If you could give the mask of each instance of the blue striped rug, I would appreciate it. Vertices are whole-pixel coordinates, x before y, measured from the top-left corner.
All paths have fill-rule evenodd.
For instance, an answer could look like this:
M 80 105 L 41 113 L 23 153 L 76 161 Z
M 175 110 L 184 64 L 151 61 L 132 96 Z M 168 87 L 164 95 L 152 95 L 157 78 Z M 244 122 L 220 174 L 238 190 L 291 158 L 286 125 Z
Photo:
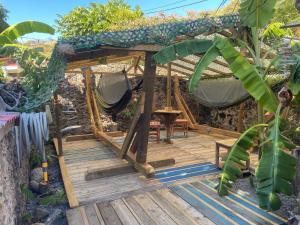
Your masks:
M 159 170 L 155 172 L 154 178 L 158 180 L 163 183 L 172 182 L 174 182 L 178 180 L 186 179 L 192 177 L 211 174 L 215 174 L 220 172 L 220 169 L 219 169 L 213 164 L 209 162 L 205 162 L 207 163 L 194 164 L 180 167 L 169 168 L 171 169 Z
M 215 189 L 216 183 L 206 179 L 201 181 L 176 185 L 169 187 L 171 190 L 212 221 L 219 225 L 230 225 L 234 224 L 243 225 L 266 225 L 281 224 L 279 225 L 287 224 L 287 219 L 284 218 L 272 212 L 265 211 L 259 208 L 256 199 L 248 195 L 244 194 L 231 192 L 228 196 L 220 197 Z

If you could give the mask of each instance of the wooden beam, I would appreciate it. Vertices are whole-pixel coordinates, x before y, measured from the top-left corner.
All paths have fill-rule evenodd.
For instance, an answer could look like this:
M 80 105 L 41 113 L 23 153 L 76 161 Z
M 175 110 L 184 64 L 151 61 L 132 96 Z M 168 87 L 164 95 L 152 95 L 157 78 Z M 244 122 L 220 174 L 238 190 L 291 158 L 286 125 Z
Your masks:
M 167 99 L 167 106 L 168 108 L 172 108 L 171 99 L 171 63 L 168 63 L 167 79 L 167 89 L 166 87 L 167 93 L 166 92 Z
M 139 101 L 137 109 L 131 122 L 131 124 L 128 132 L 122 146 L 121 151 L 121 158 L 124 158 L 128 151 L 130 147 L 135 134 L 137 130 L 137 126 L 140 120 L 141 114 L 143 109 L 142 108 L 144 105 L 144 93 L 143 93 L 140 100 Z
M 82 135 L 71 135 L 64 138 L 65 142 L 69 142 L 78 141 L 85 140 L 94 139 L 96 138 L 94 134 L 86 134 Z
M 245 108 L 245 104 L 243 101 L 240 105 L 238 115 L 237 130 L 238 132 L 242 132 L 244 127 L 243 123 L 244 119 L 244 114 L 245 114 L 244 110 Z
M 236 132 L 222 129 L 212 127 L 205 125 L 203 125 L 195 124 L 194 127 L 196 130 L 198 132 L 202 134 L 213 135 L 213 134 L 222 135 L 235 138 L 239 138 L 241 134 L 241 133 Z
M 162 48 L 164 47 L 159 45 L 153 44 L 140 44 L 133 47 L 127 48 L 126 49 L 126 50 L 130 51 L 134 51 L 151 52 L 157 52 Z M 124 50 L 124 48 L 108 46 L 103 46 L 100 48 L 107 49 L 119 49 Z
M 170 64 L 181 68 L 187 70 L 192 71 L 190 72 L 194 72 L 194 68 L 192 68 L 179 64 L 180 63 L 171 62 Z
M 60 167 L 60 169 L 64 185 L 70 208 L 74 208 L 80 205 L 78 201 L 72 184 L 71 179 L 67 171 L 67 169 L 65 163 L 64 156 L 58 156 L 58 160 Z
M 81 68 L 82 72 L 85 78 L 85 82 L 86 88 L 85 86 L 87 108 L 90 120 L 91 125 L 93 132 L 96 128 L 95 119 L 93 113 L 93 111 L 91 103 L 91 76 L 92 74 L 90 68 L 86 67 L 85 68 Z
M 127 164 L 127 165 L 126 164 L 122 165 L 112 166 L 100 169 L 88 169 L 85 174 L 85 180 L 90 181 L 88 180 L 99 179 L 107 177 L 117 176 L 134 172 L 134 170 L 132 166 Z
M 182 61 L 186 63 L 188 63 L 194 66 L 196 65 L 196 63 L 188 59 L 186 59 L 182 57 L 178 57 L 178 60 Z M 190 70 L 192 72 L 194 72 L 194 69 L 187 67 L 183 65 L 178 64 L 177 63 L 178 67 L 182 67 L 183 69 Z M 201 73 L 206 76 L 212 77 L 210 76 L 217 76 L 215 75 L 209 74 L 205 72 Z M 207 67 L 206 70 L 210 70 L 209 68 L 211 67 Z M 173 61 L 172 64 L 174 64 Z M 190 73 L 189 76 L 191 75 Z M 219 74 L 219 71 L 218 72 Z
M 149 164 L 147 162 L 143 163 L 141 163 L 137 162 L 134 155 L 130 154 L 130 152 L 128 152 L 128 154 L 124 157 L 135 169 L 143 174 L 148 177 L 152 177 L 153 176 L 155 171 L 153 167 Z M 120 156 L 121 150 L 121 146 L 113 140 L 114 139 L 103 132 L 95 131 L 96 136 L 101 140 L 108 146 L 110 147 L 115 151 L 116 155 Z
M 182 71 L 172 68 L 171 69 L 172 71 L 178 73 L 185 75 L 189 77 L 190 77 L 192 73 L 190 74 L 191 73 L 187 73 L 183 71 Z M 167 70 L 168 68 L 168 67 L 163 65 L 159 65 L 157 66 L 163 68 Z
M 97 126 L 100 130 L 101 131 L 103 131 L 102 121 L 101 120 L 100 111 L 97 104 L 94 91 L 92 89 L 91 91 L 91 95 L 93 107 L 94 111 L 93 109 L 95 117 Z
M 141 125 L 138 132 L 139 132 L 141 137 L 140 144 L 138 145 L 139 149 L 137 150 L 136 161 L 139 163 L 145 163 L 147 160 L 148 141 L 149 135 L 150 123 L 152 111 L 153 98 L 154 92 L 154 84 L 156 72 L 156 67 L 155 63 L 152 58 L 154 54 L 153 52 L 146 52 L 145 59 L 144 81 L 143 86 L 143 91 L 145 94 L 145 100 L 143 113 L 142 118 Z
M 57 92 L 54 92 L 54 104 L 55 118 L 56 132 L 55 130 L 57 141 L 58 147 L 57 145 L 58 151 L 58 155 L 61 156 L 63 155 L 62 137 L 61 132 L 60 122 L 61 112 L 60 103 L 58 97 Z
M 167 158 L 169 159 L 165 159 L 154 161 L 149 162 L 149 164 L 155 168 L 155 169 L 158 168 L 168 166 L 174 165 L 175 163 L 175 159 L 173 158 Z
M 178 102 L 180 106 L 188 118 L 188 120 L 190 120 L 192 124 L 196 124 L 197 123 L 194 117 L 194 116 L 190 110 L 186 102 L 182 96 L 181 93 L 180 89 L 179 80 L 177 76 L 175 78 L 175 93 L 177 100 L 176 98 L 177 104 Z
M 113 137 L 120 137 L 124 136 L 124 133 L 121 131 L 109 131 L 111 132 L 106 132 L 107 135 Z

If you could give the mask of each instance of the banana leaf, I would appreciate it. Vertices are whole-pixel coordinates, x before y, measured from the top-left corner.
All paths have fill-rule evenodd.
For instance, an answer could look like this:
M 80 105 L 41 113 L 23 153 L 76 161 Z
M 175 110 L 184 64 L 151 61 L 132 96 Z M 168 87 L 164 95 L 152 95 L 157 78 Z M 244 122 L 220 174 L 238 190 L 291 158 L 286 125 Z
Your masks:
M 279 198 L 278 193 L 282 193 L 288 195 L 292 194 L 293 187 L 291 182 L 295 179 L 296 173 L 296 167 L 297 161 L 295 157 L 285 151 L 286 149 L 291 150 L 295 147 L 289 140 L 280 134 L 280 115 L 281 105 L 279 105 L 276 112 L 274 122 L 269 126 L 269 130 L 268 139 L 271 141 L 264 143 L 262 150 L 262 155 L 258 166 L 256 172 L 256 176 L 257 186 L 256 191 L 258 196 L 259 202 L 260 207 L 267 210 L 277 210 L 281 207 L 281 202 Z
M 253 126 L 244 132 L 240 137 L 235 143 L 232 148 L 225 163 L 218 188 L 218 192 L 220 196 L 224 196 L 229 194 L 229 190 L 232 186 L 232 183 L 236 181 L 236 180 L 241 174 L 241 170 L 239 166 L 243 166 L 248 159 L 249 161 L 249 153 L 246 151 L 248 150 L 252 147 L 253 147 L 255 139 L 257 138 L 259 131 L 260 128 L 266 127 L 269 125 L 265 124 L 260 124 Z
M 299 61 L 294 65 L 293 66 L 291 72 L 291 76 L 288 83 L 288 87 L 291 91 L 294 96 L 297 96 L 299 94 L 300 90 L 300 61 Z
M 202 54 L 206 52 L 213 44 L 214 43 L 210 40 L 201 40 L 195 39 L 191 40 L 187 40 L 173 45 L 171 45 L 162 49 L 152 57 L 157 64 L 165 64 L 174 60 L 179 56 L 179 57 L 183 57 L 194 54 Z
M 24 35 L 35 32 L 51 34 L 53 35 L 55 31 L 52 27 L 44 23 L 36 21 L 23 21 L 25 22 L 18 23 L 9 27 L 2 32 L 0 34 L 0 45 L 9 44 L 13 43 L 15 40 Z
M 198 85 L 204 70 L 208 67 L 211 62 L 217 58 L 220 54 L 219 50 L 217 49 L 215 45 L 212 45 L 207 51 L 203 57 L 199 61 L 196 65 L 195 68 L 195 70 L 190 80 L 189 85 L 189 90 L 192 92 L 196 89 Z
M 242 24 L 249 27 L 263 28 L 272 18 L 275 10 L 274 9 L 276 1 L 277 0 L 241 0 L 239 13 Z
M 260 75 L 256 68 L 247 61 L 247 59 L 238 52 L 231 43 L 229 39 L 217 37 L 215 40 L 215 45 L 219 50 L 221 54 L 227 62 L 231 70 L 236 77 L 240 79 L 244 86 L 251 96 L 255 98 L 265 109 L 271 112 L 275 112 L 278 105 L 277 99 L 270 88 L 263 79 Z

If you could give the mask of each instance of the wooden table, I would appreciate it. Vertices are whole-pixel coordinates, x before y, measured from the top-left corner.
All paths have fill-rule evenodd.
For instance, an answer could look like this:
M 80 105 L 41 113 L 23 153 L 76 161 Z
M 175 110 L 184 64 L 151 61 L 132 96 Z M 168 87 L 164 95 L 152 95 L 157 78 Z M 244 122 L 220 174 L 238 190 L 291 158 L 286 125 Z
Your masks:
M 182 112 L 178 110 L 158 110 L 154 111 L 154 114 L 158 115 L 163 121 L 165 125 L 166 129 L 166 138 L 165 140 L 166 142 L 171 144 L 172 143 L 171 138 L 171 134 L 172 126 L 174 123 L 174 122 L 176 119 Z

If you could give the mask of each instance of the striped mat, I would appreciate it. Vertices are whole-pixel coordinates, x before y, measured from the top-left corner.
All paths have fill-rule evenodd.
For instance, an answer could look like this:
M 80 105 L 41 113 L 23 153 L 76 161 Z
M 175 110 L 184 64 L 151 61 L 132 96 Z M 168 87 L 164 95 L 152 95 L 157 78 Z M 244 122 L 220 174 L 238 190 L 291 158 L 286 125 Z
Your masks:
M 213 164 L 209 162 L 205 162 L 207 163 L 194 164 L 180 167 L 174 167 L 169 169 L 161 170 L 156 171 L 154 178 L 158 180 L 163 183 L 172 182 L 174 182 L 178 180 L 186 179 L 191 177 L 204 175 L 213 174 L 219 173 L 220 169 L 219 169 Z
M 197 182 L 187 183 L 169 187 L 171 190 L 187 202 L 197 210 L 201 212 L 213 222 L 219 225 L 260 225 L 287 224 L 287 220 L 284 218 L 272 212 L 268 212 L 260 209 L 255 199 L 246 194 L 230 192 L 229 196 L 220 197 L 214 187 L 216 187 L 216 183 L 206 179 Z

